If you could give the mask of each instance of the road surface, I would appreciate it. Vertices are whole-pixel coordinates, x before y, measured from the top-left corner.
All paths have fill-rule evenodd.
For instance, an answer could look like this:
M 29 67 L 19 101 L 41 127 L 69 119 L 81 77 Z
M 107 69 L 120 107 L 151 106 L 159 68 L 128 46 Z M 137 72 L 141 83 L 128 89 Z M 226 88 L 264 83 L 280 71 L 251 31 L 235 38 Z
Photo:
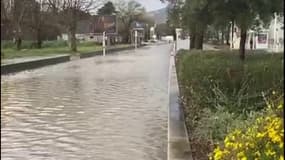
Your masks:
M 168 94 L 168 83 L 169 59 L 171 48 L 170 44 L 149 46 L 133 51 L 124 51 L 119 54 L 108 55 L 73 61 L 6 76 L 2 76 L 1 87 L 1 159 L 6 160 L 103 160 L 164 160 L 167 156 L 167 117 L 169 99 Z

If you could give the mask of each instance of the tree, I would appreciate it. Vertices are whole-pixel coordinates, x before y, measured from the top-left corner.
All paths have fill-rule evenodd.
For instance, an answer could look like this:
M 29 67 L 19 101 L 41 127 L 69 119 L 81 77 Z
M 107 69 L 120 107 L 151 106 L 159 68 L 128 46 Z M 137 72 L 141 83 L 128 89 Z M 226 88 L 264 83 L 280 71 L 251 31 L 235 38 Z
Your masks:
M 116 11 L 116 10 L 112 2 L 108 1 L 109 2 L 105 3 L 103 7 L 99 9 L 98 8 L 97 14 L 100 15 L 111 15 L 117 12 Z
M 135 21 L 139 19 L 139 17 L 140 17 L 145 14 L 145 10 L 140 3 L 139 3 L 135 1 L 131 1 L 127 2 L 123 1 L 118 1 L 120 2 L 116 4 L 118 12 L 119 24 L 119 31 L 122 36 L 123 34 L 123 41 L 126 42 L 130 42 L 130 40 L 131 24 Z
M 3 14 L 3 21 L 5 18 L 5 23 L 10 25 L 12 28 L 13 35 L 16 45 L 17 50 L 20 50 L 21 48 L 22 36 L 22 31 L 24 19 L 27 12 L 30 7 L 29 5 L 31 4 L 32 0 L 24 0 L 26 1 L 20 0 L 1 0 L 1 22 L 3 22 L 2 19 L 2 12 Z M 2 10 L 3 8 L 3 12 Z
M 70 44 L 71 51 L 75 52 L 77 51 L 76 36 L 76 30 L 77 24 L 79 17 L 79 13 L 84 12 L 88 12 L 91 10 L 93 10 L 99 6 L 101 1 L 95 0 L 97 1 L 91 0 L 48 0 L 48 3 L 55 17 L 57 17 L 57 20 L 60 25 L 63 26 L 64 29 L 68 31 Z
M 28 13 L 27 20 L 26 20 L 28 25 L 32 30 L 35 35 L 36 43 L 36 47 L 41 49 L 42 43 L 43 32 L 46 21 L 45 22 L 47 15 L 46 16 L 46 12 L 43 11 L 45 3 L 45 1 L 43 0 L 37 0 L 39 1 L 35 1 L 31 2 L 31 4 Z
M 156 27 L 157 32 L 156 30 L 156 32 L 158 35 L 158 37 L 164 36 L 172 34 L 172 29 L 167 25 L 169 24 L 163 23 L 162 24 L 158 24 Z
M 264 1 L 256 0 L 249 1 L 245 0 L 233 0 L 228 4 L 233 3 L 234 3 L 237 8 L 239 8 L 239 12 L 234 12 L 235 21 L 237 25 L 240 29 L 241 31 L 241 35 L 240 46 L 239 51 L 241 60 L 245 60 L 245 46 L 247 35 L 247 31 L 254 25 L 256 21 L 260 21 L 259 25 L 260 24 L 264 24 L 264 25 L 268 24 L 274 15 L 274 13 L 279 13 L 283 11 L 283 0 L 262 0 Z
M 190 44 L 190 48 L 202 49 L 203 37 L 208 25 L 214 25 L 217 30 L 222 30 L 222 34 L 227 29 L 227 38 L 228 40 L 230 30 L 234 30 L 229 28 L 229 22 L 236 25 L 240 28 L 241 32 L 240 48 L 239 49 L 241 59 L 244 60 L 245 56 L 245 44 L 247 36 L 247 30 L 255 26 L 262 24 L 265 26 L 268 24 L 274 15 L 274 13 L 283 13 L 283 0 L 240 0 L 217 0 L 213 1 L 209 0 L 185 0 L 183 4 L 182 11 L 182 21 L 184 25 L 188 27 L 190 34 L 191 40 Z M 179 3 L 179 0 L 167 0 L 173 4 Z

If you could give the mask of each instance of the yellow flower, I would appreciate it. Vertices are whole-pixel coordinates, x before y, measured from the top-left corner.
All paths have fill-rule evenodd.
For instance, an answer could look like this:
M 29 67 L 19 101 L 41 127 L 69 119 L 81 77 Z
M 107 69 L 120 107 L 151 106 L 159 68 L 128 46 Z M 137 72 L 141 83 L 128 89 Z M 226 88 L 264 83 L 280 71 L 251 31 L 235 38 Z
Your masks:
M 272 91 L 272 94 L 275 95 L 277 93 L 274 91 Z
M 282 154 L 279 159 L 280 160 L 284 160 L 284 158 Z
M 260 156 L 261 156 L 260 152 L 258 151 L 257 150 L 254 154 L 259 157 Z
M 257 138 L 261 138 L 265 137 L 266 133 L 265 132 L 263 133 L 257 133 L 257 137 L 256 135 Z
M 265 152 L 265 153 L 267 156 L 271 156 L 277 154 L 275 152 L 270 149 Z
M 245 153 L 242 151 L 243 152 L 239 152 L 237 155 L 237 157 L 242 159 L 243 158 L 245 157 Z
M 284 144 L 282 140 L 281 143 L 279 145 L 280 148 L 283 148 L 284 146 Z
M 214 152 L 214 159 L 216 160 L 220 160 L 222 157 L 223 152 L 221 151 L 219 147 L 215 149 Z

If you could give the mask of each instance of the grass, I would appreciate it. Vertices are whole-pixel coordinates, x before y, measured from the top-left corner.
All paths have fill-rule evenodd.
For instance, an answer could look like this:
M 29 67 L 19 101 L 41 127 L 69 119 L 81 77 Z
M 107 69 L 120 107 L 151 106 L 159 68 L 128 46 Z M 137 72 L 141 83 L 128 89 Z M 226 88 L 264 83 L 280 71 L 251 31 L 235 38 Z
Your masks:
M 67 44 L 61 41 L 57 41 L 59 42 L 44 42 L 43 44 L 43 48 L 39 49 L 38 49 L 31 47 L 31 42 L 30 45 L 27 45 L 28 41 L 24 43 L 23 49 L 19 50 L 19 51 L 15 49 L 15 48 L 10 42 L 6 42 L 6 44 L 1 45 L 1 54 L 4 53 L 4 59 L 20 58 L 25 57 L 29 57 L 48 56 L 55 55 L 68 54 L 72 54 Z M 92 42 L 85 42 L 81 43 L 78 43 L 78 53 L 87 53 L 102 50 L 102 46 L 96 43 Z M 111 47 L 125 47 L 130 46 L 127 44 L 120 44 L 116 45 Z
M 283 95 L 284 91 L 283 86 L 284 79 L 283 70 L 283 63 L 284 58 L 283 54 L 269 54 L 263 51 L 251 51 L 246 55 L 246 59 L 243 63 L 239 58 L 238 52 L 225 50 L 219 51 L 191 51 L 181 50 L 176 57 L 177 71 L 179 84 L 186 121 L 187 128 L 189 132 L 191 145 L 194 151 L 193 156 L 197 159 L 207 159 L 207 154 L 212 151 L 213 144 L 223 139 L 230 129 L 237 125 L 242 125 L 246 123 L 251 113 L 257 113 L 262 111 L 266 105 L 263 97 L 278 99 L 281 97 L 272 95 L 273 91 L 277 93 Z

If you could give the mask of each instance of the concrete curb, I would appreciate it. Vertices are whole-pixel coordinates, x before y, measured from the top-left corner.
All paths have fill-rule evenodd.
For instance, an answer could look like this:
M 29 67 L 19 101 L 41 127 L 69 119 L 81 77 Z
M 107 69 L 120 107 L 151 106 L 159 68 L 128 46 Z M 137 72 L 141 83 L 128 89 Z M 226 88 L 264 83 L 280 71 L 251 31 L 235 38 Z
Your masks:
M 168 160 L 193 160 L 191 152 L 190 145 L 188 137 L 188 135 L 185 123 L 183 110 L 180 102 L 179 101 L 179 90 L 176 71 L 174 55 L 172 52 L 170 59 L 169 76 L 169 103 L 168 124 Z
M 38 60 L 34 60 L 23 62 L 9 64 L 5 64 L 1 65 L 1 75 L 2 75 L 19 72 L 22 71 L 32 69 L 43 67 L 48 65 L 52 65 L 64 62 L 70 61 L 70 55 L 62 55 L 64 56 L 51 57 Z

